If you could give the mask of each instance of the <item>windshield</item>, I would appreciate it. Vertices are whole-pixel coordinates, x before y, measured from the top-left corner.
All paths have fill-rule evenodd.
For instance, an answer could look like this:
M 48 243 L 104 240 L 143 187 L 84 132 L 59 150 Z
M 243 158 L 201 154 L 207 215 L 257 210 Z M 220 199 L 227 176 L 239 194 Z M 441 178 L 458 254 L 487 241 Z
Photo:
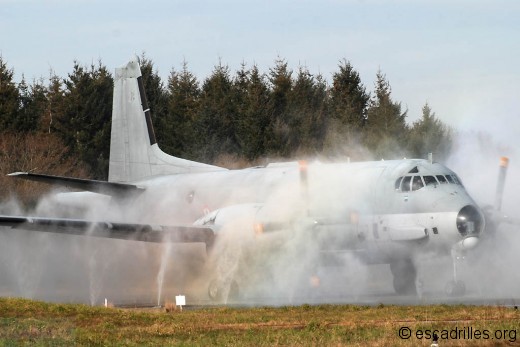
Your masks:
M 395 190 L 403 192 L 420 190 L 426 186 L 431 186 L 435 187 L 440 184 L 447 184 L 462 185 L 459 177 L 453 174 L 447 174 L 443 175 L 427 175 L 423 176 L 417 175 L 412 175 L 402 176 L 398 178 L 395 182 L 394 186 Z

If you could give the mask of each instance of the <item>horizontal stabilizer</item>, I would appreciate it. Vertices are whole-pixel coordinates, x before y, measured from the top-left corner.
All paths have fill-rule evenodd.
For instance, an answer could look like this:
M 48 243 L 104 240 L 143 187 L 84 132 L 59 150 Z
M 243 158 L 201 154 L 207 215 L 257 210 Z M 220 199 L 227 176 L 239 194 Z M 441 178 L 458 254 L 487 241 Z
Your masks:
M 7 175 L 12 177 L 55 185 L 65 186 L 64 187 L 76 189 L 118 197 L 122 197 L 137 193 L 144 191 L 144 189 L 132 184 L 121 183 L 93 180 L 75 178 L 31 173 L 25 172 L 15 172 Z
M 119 223 L 92 221 L 77 219 L 47 218 L 18 216 L 0 216 L 0 226 L 5 226 L 15 229 L 30 230 L 63 234 L 130 240 L 157 243 L 167 242 L 176 243 L 194 243 L 199 242 L 204 243 L 208 246 L 212 246 L 214 239 L 214 233 L 212 229 L 208 227 L 188 226 L 155 226 L 147 224 Z

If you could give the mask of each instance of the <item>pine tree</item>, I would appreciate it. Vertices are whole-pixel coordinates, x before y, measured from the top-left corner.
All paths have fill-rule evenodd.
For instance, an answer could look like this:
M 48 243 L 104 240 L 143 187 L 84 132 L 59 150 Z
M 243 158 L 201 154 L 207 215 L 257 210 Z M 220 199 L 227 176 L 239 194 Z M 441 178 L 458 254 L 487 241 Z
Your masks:
M 368 147 L 376 157 L 390 158 L 395 156 L 402 157 L 408 134 L 408 128 L 406 122 L 406 117 L 407 111 L 401 113 L 401 104 L 393 101 L 391 97 L 391 87 L 385 75 L 380 71 L 378 71 L 375 87 L 375 94 L 370 103 L 367 115 L 367 126 L 365 129 L 365 142 Z
M 47 105 L 46 89 L 41 82 L 34 81 L 31 87 L 27 85 L 23 76 L 22 80 L 18 86 L 20 97 L 20 106 L 18 114 L 13 123 L 13 127 L 19 132 L 27 132 L 37 130 L 41 119 L 46 111 Z
M 416 157 L 425 158 L 428 153 L 434 153 L 437 158 L 445 159 L 449 153 L 452 143 L 452 130 L 435 116 L 427 102 L 422 109 L 422 118 L 413 123 L 409 136 L 408 145 L 411 153 Z
M 366 121 L 367 108 L 370 97 L 361 81 L 359 74 L 352 66 L 349 61 L 343 60 L 339 66 L 340 71 L 333 74 L 333 84 L 330 92 L 331 102 L 331 117 L 340 120 L 341 123 L 347 125 L 352 131 L 359 131 L 364 125 Z
M 2 56 L 0 56 L 0 129 L 8 129 L 12 128 L 18 115 L 20 100 L 19 92 L 13 80 L 13 69 L 9 69 L 6 62 L 4 61 Z
M 314 77 L 305 67 L 300 67 L 289 98 L 287 123 L 289 126 L 290 132 L 286 150 L 288 155 L 316 153 L 321 150 L 324 134 L 326 127 L 326 83 L 322 76 Z
M 188 69 L 187 62 L 183 62 L 182 70 L 179 73 L 172 69 L 168 81 L 168 114 L 160 125 L 164 129 L 168 136 L 159 143 L 167 151 L 172 154 L 187 158 L 193 157 L 197 151 L 195 147 L 197 143 L 196 129 L 197 123 L 197 117 L 199 109 L 201 91 L 197 79 Z
M 326 138 L 327 130 L 329 124 L 330 114 L 329 97 L 327 81 L 320 73 L 315 79 L 314 88 L 312 108 L 312 112 L 306 131 L 308 132 L 310 140 L 307 146 L 310 151 L 308 152 L 313 154 L 323 151 L 325 138 Z
M 108 167 L 111 121 L 113 85 L 113 78 L 104 66 L 99 62 L 97 67 L 92 64 L 89 70 L 75 62 L 73 71 L 65 82 L 65 88 L 63 100 L 63 113 L 55 116 L 55 128 L 60 137 L 69 148 L 71 153 L 87 164 L 94 178 L 105 179 L 108 175 Z
M 248 160 L 254 160 L 265 154 L 266 147 L 267 128 L 269 124 L 268 114 L 266 109 L 269 99 L 269 93 L 264 76 L 259 72 L 258 68 L 255 64 L 250 70 L 246 70 L 245 65 L 244 64 L 237 74 L 234 84 L 236 98 L 237 110 L 238 115 L 236 125 L 237 140 L 240 147 L 240 153 Z
M 203 82 L 198 119 L 198 128 L 200 132 L 198 135 L 200 155 L 199 153 L 199 159 L 206 162 L 213 162 L 218 159 L 218 155 L 233 154 L 238 152 L 238 142 L 236 138 L 236 106 L 234 102 L 234 92 L 228 66 L 223 65 L 219 62 L 210 76 Z
M 349 152 L 358 147 L 361 134 L 367 120 L 367 109 L 370 98 L 370 94 L 366 92 L 366 89 L 362 83 L 358 72 L 356 72 L 350 62 L 344 59 L 339 66 L 339 72 L 334 73 L 332 86 L 330 89 L 330 122 L 328 127 L 328 131 L 326 145 L 328 151 L 339 145 L 349 148 Z
M 292 71 L 288 69 L 288 63 L 283 59 L 280 58 L 275 61 L 275 67 L 271 69 L 269 74 L 270 90 L 268 109 L 269 117 L 269 132 L 270 136 L 267 142 L 266 149 L 268 154 L 288 156 L 290 151 L 288 146 L 291 128 L 289 124 L 288 104 L 293 82 L 292 79 Z
M 49 79 L 49 84 L 47 88 L 46 96 L 48 104 L 47 108 L 42 117 L 40 123 L 40 129 L 45 132 L 50 133 L 55 129 L 55 118 L 62 118 L 65 112 L 64 93 L 64 83 L 61 78 L 52 72 Z

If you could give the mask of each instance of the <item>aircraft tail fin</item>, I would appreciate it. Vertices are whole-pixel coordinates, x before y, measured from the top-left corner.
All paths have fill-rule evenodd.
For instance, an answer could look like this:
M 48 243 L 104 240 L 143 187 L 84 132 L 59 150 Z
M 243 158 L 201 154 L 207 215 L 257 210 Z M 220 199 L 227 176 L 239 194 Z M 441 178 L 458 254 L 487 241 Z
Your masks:
M 158 175 L 194 172 L 225 170 L 224 168 L 178 158 L 164 153 L 158 146 L 152 124 L 150 111 L 147 102 L 139 64 L 135 61 L 131 61 L 124 66 L 116 69 L 114 80 L 114 87 L 111 136 L 109 167 L 109 182 L 132 182 Z

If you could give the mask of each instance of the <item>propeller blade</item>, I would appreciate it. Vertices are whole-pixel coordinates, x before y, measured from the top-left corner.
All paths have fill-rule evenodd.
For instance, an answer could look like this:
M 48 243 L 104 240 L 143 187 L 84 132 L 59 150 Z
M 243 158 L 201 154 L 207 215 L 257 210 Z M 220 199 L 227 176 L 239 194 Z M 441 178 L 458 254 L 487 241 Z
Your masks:
M 498 212 L 499 211 L 501 210 L 501 206 L 502 204 L 505 181 L 509 160 L 507 157 L 500 157 L 499 173 L 496 192 L 495 197 L 495 208 Z

